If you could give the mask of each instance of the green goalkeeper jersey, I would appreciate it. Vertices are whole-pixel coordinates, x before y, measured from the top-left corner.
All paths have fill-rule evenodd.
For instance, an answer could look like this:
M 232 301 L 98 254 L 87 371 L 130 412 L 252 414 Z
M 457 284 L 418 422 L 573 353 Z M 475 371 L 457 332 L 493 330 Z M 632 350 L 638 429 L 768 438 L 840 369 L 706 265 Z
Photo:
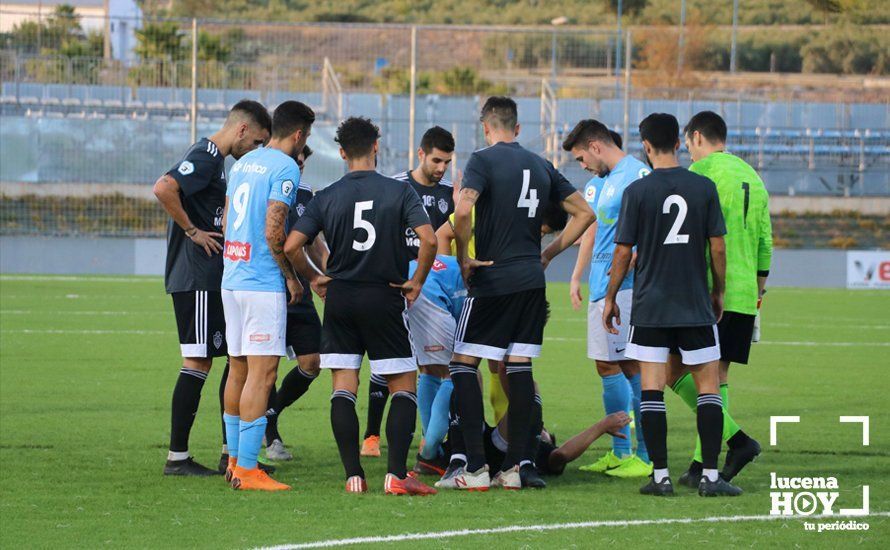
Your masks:
M 715 152 L 692 164 L 689 169 L 714 181 L 716 185 L 727 231 L 725 237 L 727 262 L 726 271 L 726 286 L 724 310 L 753 315 L 757 313 L 758 288 L 757 277 L 769 274 L 772 253 L 772 234 L 768 203 L 768 194 L 762 181 L 754 169 L 740 158 L 725 152 Z

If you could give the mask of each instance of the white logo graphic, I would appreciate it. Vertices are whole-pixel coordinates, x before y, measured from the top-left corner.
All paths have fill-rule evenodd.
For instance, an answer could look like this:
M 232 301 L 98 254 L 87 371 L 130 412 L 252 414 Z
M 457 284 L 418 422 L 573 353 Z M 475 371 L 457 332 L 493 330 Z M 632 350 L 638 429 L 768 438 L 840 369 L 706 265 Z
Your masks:
M 220 331 L 216 331 L 213 337 L 213 342 L 216 349 L 220 349 L 220 348 L 222 344 L 222 335 Z
M 296 208 L 296 213 L 297 211 L 298 216 L 302 217 L 305 211 L 306 207 L 301 203 L 299 203 Z
M 183 175 L 188 175 L 194 173 L 194 166 L 192 162 L 186 161 L 182 161 L 178 168 L 178 172 Z
M 441 198 L 438 201 L 438 207 L 441 213 L 444 214 L 447 212 L 448 208 L 448 204 L 446 200 Z
M 641 168 L 638 173 L 638 178 L 642 178 L 650 174 L 652 172 L 647 168 Z
M 282 182 L 281 191 L 284 196 L 290 196 L 294 188 L 294 183 L 290 180 L 286 180 Z
M 589 202 L 590 201 L 594 198 L 596 192 L 596 188 L 592 185 L 587 187 L 585 191 L 586 198 Z

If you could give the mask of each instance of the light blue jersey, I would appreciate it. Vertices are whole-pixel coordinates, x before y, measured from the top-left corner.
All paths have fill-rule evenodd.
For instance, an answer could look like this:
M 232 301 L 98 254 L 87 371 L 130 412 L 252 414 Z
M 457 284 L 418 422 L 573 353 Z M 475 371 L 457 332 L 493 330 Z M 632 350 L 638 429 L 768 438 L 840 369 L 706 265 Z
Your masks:
M 225 232 L 224 269 L 221 288 L 228 290 L 278 292 L 285 292 L 285 283 L 279 267 L 266 244 L 265 229 L 268 200 L 279 201 L 291 208 L 295 200 L 300 179 L 299 169 L 295 161 L 280 150 L 272 148 L 260 148 L 245 155 L 231 167 L 227 188 L 228 206 Z
M 633 182 L 650 173 L 649 167 L 631 155 L 626 155 L 604 179 L 594 178 L 600 181 L 599 186 L 591 180 L 587 188 L 593 184 L 596 189 L 592 198 L 589 189 L 585 189 L 585 197 L 597 216 L 597 226 L 589 277 L 590 301 L 598 301 L 605 298 L 615 246 L 614 239 L 624 190 Z M 632 289 L 633 285 L 633 271 L 629 271 L 618 290 Z
M 460 268 L 456 258 L 452 256 L 442 255 L 437 255 L 429 274 L 422 289 L 423 295 L 437 306 L 447 311 L 457 320 L 460 314 L 467 292 L 461 274 Z M 409 267 L 409 277 L 412 277 L 417 267 L 417 260 L 411 260 Z

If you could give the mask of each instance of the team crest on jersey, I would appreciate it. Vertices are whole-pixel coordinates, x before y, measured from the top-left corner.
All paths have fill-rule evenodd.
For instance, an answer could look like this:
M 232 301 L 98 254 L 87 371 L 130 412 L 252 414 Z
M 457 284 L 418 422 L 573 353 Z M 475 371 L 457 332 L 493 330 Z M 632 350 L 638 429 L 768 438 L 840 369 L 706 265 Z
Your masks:
M 651 170 L 647 168 L 643 167 L 645 168 L 641 168 L 638 174 L 638 178 L 642 178 L 650 174 Z
M 596 191 L 595 187 L 591 185 L 586 188 L 585 193 L 586 199 L 589 201 L 593 199 L 595 195 Z
M 216 349 L 220 349 L 220 348 L 222 344 L 222 335 L 220 331 L 216 331 L 213 337 L 213 342 Z
M 296 213 L 297 211 L 298 216 L 302 217 L 306 209 L 306 208 L 303 203 L 299 203 L 296 208 Z
M 234 241 L 226 241 L 224 249 L 224 258 L 234 262 L 240 261 L 249 262 L 251 257 L 251 244 Z
M 448 204 L 446 200 L 441 198 L 438 201 L 438 207 L 441 213 L 444 214 L 447 212 L 448 208 Z
M 194 173 L 194 164 L 189 161 L 182 161 L 178 168 L 178 171 L 180 174 L 185 176 Z
M 437 259 L 435 259 L 431 268 L 433 272 L 434 271 L 437 272 L 447 270 L 447 265 L 443 262 Z
M 290 196 L 294 188 L 294 183 L 290 180 L 286 180 L 282 182 L 281 192 L 285 196 Z

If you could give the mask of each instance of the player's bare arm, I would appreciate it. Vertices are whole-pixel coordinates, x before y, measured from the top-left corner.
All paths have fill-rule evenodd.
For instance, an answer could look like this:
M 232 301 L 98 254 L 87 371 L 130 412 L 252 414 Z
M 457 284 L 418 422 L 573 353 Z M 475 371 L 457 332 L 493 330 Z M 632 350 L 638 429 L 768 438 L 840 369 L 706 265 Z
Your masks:
M 265 231 L 265 238 L 271 254 L 278 265 L 284 277 L 290 296 L 289 304 L 294 304 L 302 294 L 303 288 L 296 276 L 293 267 L 285 255 L 284 248 L 286 238 L 284 229 L 288 213 L 288 206 L 280 201 L 269 200 L 267 209 Z
M 315 270 L 310 263 L 305 250 L 309 237 L 300 231 L 292 230 L 288 236 L 284 245 L 284 252 L 286 257 L 297 273 L 310 282 L 310 287 L 323 301 L 326 296 L 327 285 L 331 279 Z
M 310 246 L 309 244 L 305 249 L 308 255 L 309 259 L 321 273 L 326 273 L 327 269 L 327 264 L 330 252 L 322 233 L 319 233 Z
M 195 244 L 203 248 L 209 257 L 222 250 L 222 244 L 216 239 L 224 235 L 216 232 L 206 232 L 194 226 L 183 207 L 180 196 L 180 187 L 176 180 L 165 174 L 158 179 L 154 185 L 153 192 L 165 210 Z
M 630 418 L 625 412 L 621 411 L 609 415 L 580 433 L 571 438 L 550 454 L 548 461 L 552 469 L 558 471 L 565 465 L 581 456 L 597 439 L 606 434 L 622 438 L 626 437 L 620 430 L 630 422 Z
M 565 228 L 542 253 L 542 264 L 546 267 L 552 259 L 578 240 L 597 218 L 586 201 L 579 192 L 575 192 L 564 200 L 561 204 L 563 209 L 569 214 L 570 218 Z
M 725 242 L 723 236 L 709 238 L 710 257 L 712 277 L 712 286 L 711 297 L 713 309 L 718 322 L 722 318 L 725 286 L 726 264 L 726 255 Z
M 612 334 L 619 334 L 618 330 L 613 324 L 613 320 L 620 326 L 621 322 L 620 311 L 615 299 L 618 291 L 630 267 L 631 258 L 633 254 L 632 245 L 621 243 L 617 243 L 614 251 L 609 282 L 605 298 L 603 316 L 603 322 L 606 329 Z
M 581 293 L 581 284 L 584 272 L 591 261 L 596 232 L 596 221 L 585 230 L 581 238 L 578 256 L 573 271 L 570 284 L 570 297 L 572 304 L 574 310 L 578 310 L 583 301 Z
M 470 239 L 472 235 L 472 211 L 479 197 L 479 191 L 462 187 L 458 203 L 455 208 L 455 223 L 454 232 L 457 245 L 457 256 L 465 283 L 470 278 L 478 267 L 493 265 L 493 261 L 481 261 L 469 257 L 468 249 Z
M 455 237 L 454 229 L 449 219 L 449 221 L 441 225 L 435 234 L 437 241 L 437 254 L 451 255 L 451 244 Z
M 404 296 L 409 304 L 413 304 L 418 297 L 435 259 L 436 251 L 436 237 L 431 224 L 425 224 L 413 228 L 420 242 L 418 253 L 417 267 L 412 278 L 402 283 L 390 283 L 390 286 L 401 289 Z

